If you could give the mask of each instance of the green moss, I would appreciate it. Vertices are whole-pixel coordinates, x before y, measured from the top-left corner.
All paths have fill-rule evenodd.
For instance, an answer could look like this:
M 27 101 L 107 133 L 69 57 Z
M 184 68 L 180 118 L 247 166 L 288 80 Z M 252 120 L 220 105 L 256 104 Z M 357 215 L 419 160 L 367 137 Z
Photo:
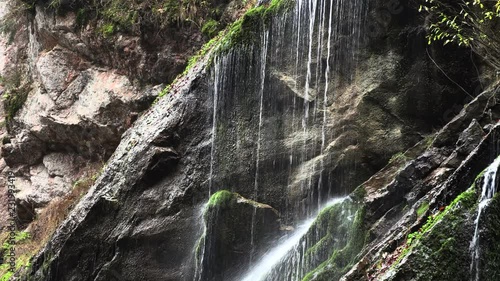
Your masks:
M 327 228 L 326 235 L 321 239 L 306 252 L 306 256 L 309 260 L 316 255 L 320 254 L 326 250 L 331 252 L 330 256 L 318 266 L 306 274 L 302 280 L 306 281 L 314 279 L 319 281 L 324 280 L 337 280 L 349 270 L 357 260 L 357 257 L 366 243 L 366 229 L 364 224 L 365 212 L 365 208 L 359 208 L 351 202 L 343 202 L 343 203 L 335 205 L 321 212 L 313 226 L 320 231 L 326 224 Z M 352 221 L 346 220 L 346 215 L 352 207 L 357 210 Z
M 213 194 L 210 198 L 207 206 L 208 208 L 225 206 L 232 200 L 235 195 L 235 194 L 229 191 L 225 190 L 221 190 Z
M 220 32 L 202 47 L 200 51 L 189 59 L 186 67 L 182 74 L 178 75 L 175 80 L 163 89 L 153 104 L 157 103 L 159 99 L 168 94 L 174 85 L 179 81 L 198 63 L 200 59 L 210 54 L 210 58 L 208 58 L 207 69 L 212 66 L 213 60 L 216 55 L 221 55 L 238 46 L 251 44 L 260 38 L 259 33 L 274 15 L 283 12 L 292 7 L 295 2 L 292 0 L 274 0 L 269 4 L 253 8 L 247 11 L 244 16 Z M 207 31 L 212 29 L 215 24 L 209 20 L 204 27 Z
M 228 30 L 225 36 L 220 40 L 220 44 L 218 44 L 217 53 L 224 53 L 239 45 L 245 45 L 252 44 L 261 38 L 258 35 L 265 26 L 270 23 L 272 17 L 287 10 L 292 7 L 295 2 L 292 0 L 274 0 L 268 5 L 262 5 L 248 10 L 242 18 L 231 25 Z
M 389 163 L 394 163 L 398 161 L 402 161 L 404 162 L 408 160 L 409 158 L 404 154 L 406 153 L 400 152 L 395 154 L 390 158 Z
M 31 239 L 30 233 L 25 231 L 18 231 L 20 232 L 15 232 L 15 236 L 11 239 L 9 238 L 13 236 L 10 236 L 7 240 L 6 239 L 2 245 L 2 248 L 4 251 L 9 249 L 13 246 L 27 241 L 27 240 Z
M 500 257 L 500 239 L 500 195 L 498 192 L 483 213 L 481 222 L 483 227 L 479 244 L 481 245 L 481 251 L 480 266 L 482 266 L 480 273 L 479 280 L 500 280 L 500 269 L 499 265 Z
M 449 230 L 445 231 L 441 230 L 434 230 L 434 227 L 440 222 L 444 220 L 449 224 L 454 227 L 463 222 L 463 219 L 456 215 L 457 213 L 472 212 L 477 204 L 476 200 L 477 198 L 475 189 L 472 187 L 466 191 L 457 196 L 444 210 L 434 215 L 429 216 L 426 221 L 426 222 L 419 230 L 408 235 L 406 244 L 400 255 L 392 265 L 392 269 L 398 266 L 402 259 L 412 252 L 413 252 L 416 247 L 420 247 L 423 240 L 435 240 L 439 241 L 439 246 L 433 245 L 434 252 L 439 252 L 440 248 L 442 253 L 445 249 L 449 249 L 454 242 L 454 240 L 450 240 L 448 235 L 453 234 Z M 429 238 L 430 234 L 434 238 Z M 446 241 L 447 245 L 443 245 Z M 459 221 L 456 223 L 453 221 Z
M 9 281 L 11 277 L 12 277 L 14 273 L 10 271 L 7 271 L 7 272 L 3 274 L 0 278 L 0 281 Z
M 358 201 L 362 201 L 365 197 L 367 194 L 366 188 L 362 185 L 360 185 L 352 192 L 351 197 L 353 200 Z
M 424 201 L 418 208 L 416 212 L 417 212 L 417 216 L 420 217 L 426 212 L 428 211 L 429 207 L 429 203 L 428 201 Z
M 31 237 L 30 233 L 25 231 L 21 231 L 16 233 L 15 240 L 16 243 L 20 243 L 24 241 L 29 240 Z
M 19 245 L 27 244 L 31 238 L 30 233 L 25 231 L 20 231 L 15 233 L 15 236 L 10 240 L 8 239 L 3 243 L 2 248 L 4 256 L 4 261 L 8 261 L 10 258 L 8 255 L 10 250 L 13 246 L 16 250 L 16 254 Z M 19 255 L 21 256 L 16 256 L 14 270 L 18 271 L 22 269 L 24 270 L 31 266 L 31 256 L 25 254 Z M 1 274 L 0 280 L 9 280 L 15 274 L 11 271 L 10 264 L 5 263 L 0 266 L 0 273 Z
M 133 29 L 138 23 L 138 19 L 139 15 L 137 11 L 133 1 L 128 1 L 113 0 L 105 2 L 103 6 L 98 12 L 105 22 L 104 25 L 103 35 L 108 36 L 113 34 L 116 30 L 118 25 L 122 30 L 128 31 Z
M 220 28 L 219 22 L 213 19 L 210 19 L 204 24 L 201 30 L 203 34 L 210 38 L 213 38 L 219 32 Z

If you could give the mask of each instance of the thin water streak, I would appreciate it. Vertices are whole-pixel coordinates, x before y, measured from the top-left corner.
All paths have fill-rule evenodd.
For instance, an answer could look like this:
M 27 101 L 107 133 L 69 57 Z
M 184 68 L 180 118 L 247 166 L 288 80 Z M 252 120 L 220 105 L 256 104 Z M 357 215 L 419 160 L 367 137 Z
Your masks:
M 477 216 L 475 220 L 475 230 L 473 238 L 470 245 L 471 253 L 471 266 L 470 264 L 471 280 L 474 281 L 479 281 L 479 272 L 480 274 L 479 265 L 480 249 L 479 244 L 480 232 L 479 234 L 480 220 L 481 216 L 484 210 L 489 204 L 491 200 L 495 194 L 497 190 L 496 181 L 497 183 L 497 172 L 499 168 L 500 164 L 500 157 L 497 157 L 495 161 L 485 170 L 484 175 L 483 182 L 480 199 L 478 207 L 478 211 Z
M 258 133 L 257 137 L 256 160 L 255 170 L 254 185 L 254 200 L 257 200 L 259 189 L 259 175 L 260 161 L 261 141 L 261 137 L 263 122 L 264 93 L 265 81 L 266 76 L 267 56 L 269 36 L 269 31 L 267 31 L 262 35 L 262 39 L 261 59 L 260 63 L 261 71 L 259 95 L 260 96 Z M 252 215 L 251 240 L 251 245 L 250 264 L 253 260 L 255 247 L 254 243 L 255 239 L 255 235 L 254 231 L 257 208 L 255 206 Z

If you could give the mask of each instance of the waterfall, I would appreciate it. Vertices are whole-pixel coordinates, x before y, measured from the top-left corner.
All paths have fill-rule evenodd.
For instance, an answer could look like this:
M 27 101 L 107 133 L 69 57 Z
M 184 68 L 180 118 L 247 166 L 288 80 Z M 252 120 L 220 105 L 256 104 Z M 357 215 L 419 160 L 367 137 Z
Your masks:
M 217 114 L 217 110 L 218 94 L 220 81 L 220 63 L 216 60 L 219 58 L 216 58 L 213 75 L 214 83 L 213 106 L 212 127 L 211 144 L 210 161 L 209 184 L 209 197 L 212 193 L 213 177 L 214 166 L 215 144 L 216 134 Z
M 252 39 L 216 55 L 210 70 L 212 84 L 209 88 L 213 97 L 212 108 L 208 194 L 212 195 L 221 189 L 234 191 L 249 199 L 270 205 L 280 212 L 282 225 L 296 227 L 296 231 L 271 252 L 266 253 L 256 236 L 256 211 L 248 217 L 250 240 L 251 250 L 241 252 L 241 260 L 250 265 L 250 271 L 244 280 L 259 280 L 258 274 L 267 274 L 266 280 L 297 280 L 314 269 L 332 253 L 326 250 L 312 261 L 306 253 L 328 233 L 314 226 L 312 220 L 333 196 L 344 196 L 346 192 L 340 189 L 341 179 L 334 178 L 332 171 L 335 165 L 330 146 L 339 132 L 334 132 L 330 123 L 335 121 L 331 113 L 337 89 L 344 87 L 350 83 L 355 71 L 357 49 L 361 47 L 363 28 L 362 18 L 367 9 L 365 0 L 297 0 L 281 14 L 266 19 L 252 18 L 250 35 Z M 200 253 L 197 275 L 202 280 L 212 280 L 210 269 L 202 267 L 217 261 L 217 257 L 208 251 Z M 236 269 L 227 269 L 217 273 L 230 280 Z M 345 241 L 344 237 L 337 239 L 326 239 L 330 243 L 336 243 L 341 247 Z M 205 229 L 200 244 L 212 241 Z M 344 217 L 351 217 L 354 210 L 348 205 Z M 209 250 L 209 244 L 198 246 Z M 259 11 L 268 7 L 263 4 Z M 353 222 L 346 219 L 347 225 Z
M 261 139 L 261 133 L 263 122 L 263 114 L 264 92 L 265 80 L 266 74 L 267 56 L 268 46 L 269 34 L 266 30 L 263 35 L 261 40 L 262 40 L 261 60 L 260 61 L 261 75 L 260 79 L 261 81 L 259 93 L 260 98 L 259 103 L 259 119 L 257 139 L 256 158 L 255 170 L 254 189 L 254 198 L 257 198 L 258 194 L 259 180 L 259 167 L 260 161 Z M 252 220 L 251 239 L 252 251 L 250 255 L 250 262 L 252 262 L 254 251 L 254 243 L 255 237 L 254 231 L 256 212 L 256 208 L 255 208 L 252 216 Z
M 483 211 L 488 205 L 495 194 L 497 190 L 497 172 L 500 166 L 500 156 L 484 171 L 483 185 L 482 186 L 477 216 L 475 220 L 475 230 L 473 238 L 470 246 L 471 250 L 471 262 L 470 266 L 471 278 L 472 281 L 479 281 L 479 267 L 480 247 L 479 243 L 480 233 L 479 229 L 480 225 L 480 219 Z
M 290 237 L 279 243 L 277 247 L 273 249 L 267 254 L 264 257 L 257 265 L 253 267 L 252 271 L 246 275 L 243 279 L 243 281 L 258 281 L 265 280 L 265 277 L 272 271 L 273 267 L 277 265 L 290 251 L 300 251 L 300 245 L 299 243 L 301 239 L 307 232 L 314 221 L 312 218 L 297 227 L 297 229 Z
M 203 267 L 205 255 L 205 247 L 207 232 L 207 227 L 205 223 L 203 223 L 203 231 L 201 236 L 197 242 L 195 251 L 194 255 L 195 259 L 195 264 L 194 281 L 200 281 L 202 280 L 203 272 Z M 199 216 L 199 221 L 203 221 L 203 217 L 208 204 L 204 204 L 200 209 Z
M 296 230 L 288 237 L 284 239 L 274 248 L 264 255 L 264 256 L 242 279 L 242 281 L 278 281 L 283 280 L 296 281 L 300 281 L 305 273 L 300 270 L 304 270 L 306 243 L 304 239 L 305 235 L 311 230 L 311 227 L 315 221 L 314 219 L 309 219 L 298 226 Z M 285 272 L 292 273 L 294 268 L 286 260 L 287 258 L 293 260 L 292 264 L 302 266 L 295 266 L 295 270 L 299 271 L 294 273 L 292 279 L 281 276 L 280 270 L 275 270 L 282 262 L 285 266 L 289 265 Z M 335 198 L 325 205 L 323 209 L 325 209 L 345 201 L 347 197 Z

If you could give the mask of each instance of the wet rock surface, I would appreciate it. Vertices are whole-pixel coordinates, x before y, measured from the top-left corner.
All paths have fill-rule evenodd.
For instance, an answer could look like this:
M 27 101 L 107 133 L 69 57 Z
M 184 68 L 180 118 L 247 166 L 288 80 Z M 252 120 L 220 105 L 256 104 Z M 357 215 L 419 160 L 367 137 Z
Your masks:
M 246 199 L 240 195 L 226 191 L 220 191 L 211 196 L 204 214 L 206 233 L 197 249 L 198 259 L 202 259 L 204 271 L 200 272 L 200 280 L 238 280 L 238 276 L 247 270 L 244 265 L 251 265 L 252 257 L 256 259 L 268 251 L 281 235 L 280 217 L 278 212 L 270 206 Z
M 307 64 L 307 52 L 302 49 L 299 69 L 294 69 L 296 52 L 290 30 L 297 28 L 290 13 L 274 19 L 271 32 L 251 46 L 237 46 L 209 63 L 205 57 L 161 99 L 150 109 L 141 114 L 164 87 L 137 86 L 131 73 L 146 79 L 169 80 L 172 73 L 180 71 L 182 63 L 175 63 L 167 72 L 163 71 L 177 54 L 158 43 L 156 63 L 149 63 L 153 54 L 143 50 L 139 38 L 124 36 L 117 39 L 111 50 L 120 51 L 106 56 L 101 53 L 107 43 L 98 44 L 87 29 L 80 38 L 74 35 L 75 15 L 70 12 L 64 17 L 48 13 L 38 7 L 32 23 L 33 37 L 24 38 L 32 47 L 26 52 L 36 78 L 26 103 L 14 118 L 2 151 L 3 160 L 18 176 L 19 216 L 28 222 L 36 208 L 67 192 L 76 178 L 74 171 L 90 163 L 109 160 L 101 176 L 33 261 L 28 277 L 34 280 L 195 280 L 199 240 L 203 233 L 202 208 L 209 195 L 224 188 L 261 203 L 257 204 L 236 195 L 209 219 L 207 252 L 214 257 L 203 261 L 208 280 L 223 280 L 236 276 L 235 266 L 250 263 L 252 255 L 260 256 L 278 235 L 280 223 L 294 223 L 310 215 L 329 197 L 355 191 L 352 197 L 362 206 L 350 213 L 362 215 L 362 224 L 354 229 L 346 226 L 337 231 L 343 238 L 356 236 L 356 240 L 333 241 L 330 231 L 335 231 L 336 211 L 316 226 L 321 232 L 308 247 L 323 247 L 316 252 L 311 250 L 308 280 L 335 280 L 345 273 L 341 280 L 372 280 L 383 275 L 377 266 L 400 249 L 409 234 L 419 229 L 427 217 L 448 204 L 471 185 L 476 177 L 497 153 L 497 128 L 492 116 L 497 116 L 496 88 L 492 88 L 475 98 L 451 122 L 448 117 L 465 103 L 467 94 L 436 69 L 436 63 L 473 94 L 472 67 L 455 67 L 471 54 L 453 48 L 427 47 L 421 21 L 412 3 L 401 2 L 403 11 L 391 15 L 387 32 L 370 36 L 360 49 L 359 60 L 345 65 L 339 61 L 341 75 L 326 88 L 321 72 L 329 58 L 321 46 L 311 45 L 310 49 L 319 50 Z M 377 19 L 387 7 L 377 0 L 366 12 Z M 312 75 L 310 88 L 306 89 L 307 68 L 319 70 Z M 410 262 L 399 267 L 406 281 L 414 277 L 405 268 Z M 339 40 L 339 48 L 352 48 Z M 257 223 L 252 236 L 252 217 Z

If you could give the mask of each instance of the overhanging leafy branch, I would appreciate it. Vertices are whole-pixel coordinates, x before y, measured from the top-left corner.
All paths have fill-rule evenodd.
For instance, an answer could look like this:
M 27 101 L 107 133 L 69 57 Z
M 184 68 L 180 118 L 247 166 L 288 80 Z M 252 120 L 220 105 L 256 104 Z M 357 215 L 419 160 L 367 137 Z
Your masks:
M 461 46 L 469 47 L 476 53 L 485 59 L 485 61 L 497 69 L 500 69 L 500 41 L 498 36 L 498 32 L 500 25 L 500 0 L 474 0 L 470 1 L 464 0 L 422 0 L 426 3 L 421 3 L 420 11 L 428 14 L 430 21 L 428 25 L 429 32 L 427 38 L 429 44 L 438 41 L 442 41 L 445 45 L 451 43 L 455 43 Z

